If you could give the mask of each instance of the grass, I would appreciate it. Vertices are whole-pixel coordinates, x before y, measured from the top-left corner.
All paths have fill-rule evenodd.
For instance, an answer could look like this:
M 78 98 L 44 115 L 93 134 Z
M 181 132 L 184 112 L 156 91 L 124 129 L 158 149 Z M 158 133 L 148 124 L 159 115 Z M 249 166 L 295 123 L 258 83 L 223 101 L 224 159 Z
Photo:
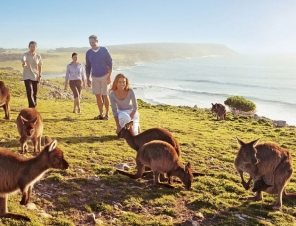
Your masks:
M 48 99 L 49 88 L 45 86 L 40 86 L 37 107 L 44 120 L 44 134 L 56 139 L 70 165 L 69 169 L 65 171 L 49 171 L 42 180 L 35 185 L 31 200 L 37 206 L 37 210 L 28 210 L 23 206 L 19 206 L 20 194 L 9 195 L 9 211 L 26 215 L 32 219 L 31 224 L 9 219 L 0 219 L 0 225 L 92 225 L 87 219 L 87 213 L 93 213 L 107 225 L 187 225 L 189 219 L 200 221 L 200 225 L 288 225 L 295 224 L 296 211 L 295 207 L 296 201 L 290 200 L 284 200 L 282 210 L 274 212 L 266 210 L 266 206 L 275 202 L 276 197 L 264 193 L 264 201 L 256 202 L 245 201 L 239 199 L 254 194 L 250 191 L 245 191 L 240 183 L 240 179 L 234 167 L 234 159 L 239 147 L 235 138 L 237 136 L 245 141 L 261 138 L 261 142 L 272 141 L 290 150 L 295 162 L 296 158 L 296 129 L 291 127 L 275 128 L 266 120 L 256 121 L 250 117 L 242 116 L 237 116 L 227 113 L 228 121 L 217 121 L 209 110 L 196 108 L 177 107 L 165 105 L 152 105 L 139 100 L 139 109 L 141 116 L 141 129 L 145 130 L 152 127 L 162 127 L 168 129 L 178 140 L 181 146 L 182 152 L 181 162 L 185 165 L 188 161 L 192 163 L 194 171 L 205 173 L 207 176 L 195 178 L 190 191 L 185 191 L 182 184 L 174 183 L 175 189 L 159 188 L 152 187 L 152 180 L 139 179 L 134 181 L 121 175 L 110 175 L 109 172 L 115 170 L 115 165 L 124 161 L 134 167 L 136 152 L 128 146 L 125 141 L 118 139 L 115 133 L 115 123 L 112 118 L 108 121 L 96 121 L 92 119 L 98 112 L 93 95 L 84 91 L 82 103 L 82 114 L 72 114 L 73 100 Z M 11 105 L 11 121 L 1 119 L 0 146 L 15 152 L 20 152 L 19 139 L 15 123 L 15 119 L 21 109 L 27 107 L 27 101 L 23 84 L 20 75 L 2 70 L 0 74 L 0 80 L 4 80 L 11 91 L 12 96 Z M 296 178 L 294 174 L 287 188 L 288 192 L 296 192 Z M 55 79 L 50 82 L 62 87 L 63 79 Z M 32 146 L 29 142 L 30 151 L 26 156 L 32 156 Z M 100 181 L 94 181 L 92 177 L 99 177 Z M 44 212 L 52 217 L 44 217 Z M 204 215 L 204 219 L 200 218 L 200 214 Z M 5 114 L 0 109 L 0 114 Z

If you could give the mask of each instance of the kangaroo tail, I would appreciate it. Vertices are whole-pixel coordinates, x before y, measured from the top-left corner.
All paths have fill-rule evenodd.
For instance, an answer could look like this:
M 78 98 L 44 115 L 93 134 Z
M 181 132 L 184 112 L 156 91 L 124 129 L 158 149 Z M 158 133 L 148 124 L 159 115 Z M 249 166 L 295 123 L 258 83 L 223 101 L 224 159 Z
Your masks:
M 30 218 L 27 217 L 22 215 L 11 213 L 5 213 L 4 215 L 0 215 L 0 217 L 9 218 L 19 220 L 23 220 L 29 222 L 31 222 Z
M 118 172 L 120 174 L 130 177 L 132 179 L 137 179 L 141 177 L 142 175 L 139 173 L 137 173 L 134 175 L 123 170 L 117 169 L 116 168 L 116 172 Z
M 284 189 L 283 193 L 283 197 L 282 195 L 283 199 L 296 199 L 296 193 L 288 193 L 287 194 L 286 189 Z

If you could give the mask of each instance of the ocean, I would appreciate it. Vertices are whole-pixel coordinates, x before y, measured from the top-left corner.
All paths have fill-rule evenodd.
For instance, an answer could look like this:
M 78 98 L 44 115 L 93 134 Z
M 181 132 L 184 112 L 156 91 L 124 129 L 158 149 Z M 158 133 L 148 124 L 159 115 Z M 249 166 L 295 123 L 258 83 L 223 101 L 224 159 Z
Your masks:
M 139 62 L 136 66 L 121 68 L 113 71 L 112 79 L 119 73 L 123 73 L 129 78 L 131 85 L 135 92 L 137 98 L 153 104 L 166 104 L 178 106 L 196 106 L 202 108 L 211 108 L 211 103 L 223 103 L 229 97 L 235 95 L 242 96 L 256 104 L 256 114 L 275 120 L 285 120 L 287 124 L 296 126 L 296 55 L 279 55 L 275 56 L 257 55 L 247 55 L 240 54 L 229 56 L 213 56 L 207 57 L 167 60 L 168 61 Z M 64 77 L 64 75 L 45 75 L 44 78 Z
M 122 68 L 114 71 L 112 77 L 119 73 L 125 74 L 129 79 L 132 87 L 136 93 L 136 97 L 152 104 L 166 104 L 178 106 L 196 106 L 202 108 L 211 108 L 211 103 L 223 103 L 229 97 L 235 95 L 242 96 L 256 104 L 256 114 L 275 120 L 284 120 L 290 125 L 296 125 L 296 57 L 285 55 L 270 56 L 256 55 L 243 55 L 242 54 L 229 56 L 215 56 L 152 62 L 146 62 L 138 63 L 137 66 Z

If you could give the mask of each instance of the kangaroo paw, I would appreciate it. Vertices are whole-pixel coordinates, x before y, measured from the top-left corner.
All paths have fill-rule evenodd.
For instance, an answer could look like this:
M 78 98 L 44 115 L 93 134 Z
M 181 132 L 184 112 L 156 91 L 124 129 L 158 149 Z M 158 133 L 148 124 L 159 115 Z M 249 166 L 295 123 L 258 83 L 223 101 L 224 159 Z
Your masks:
M 26 205 L 27 203 L 25 199 L 23 197 L 21 201 L 20 200 L 20 205 Z
M 265 209 L 270 210 L 280 210 L 281 209 L 281 205 L 275 204 L 271 205 L 269 205 L 265 207 Z
M 264 198 L 261 198 L 257 196 L 250 196 L 246 197 L 242 197 L 238 199 L 241 200 L 245 200 L 256 201 L 260 201 Z
M 242 182 L 243 187 L 247 190 L 251 189 L 250 188 L 250 187 L 249 183 Z

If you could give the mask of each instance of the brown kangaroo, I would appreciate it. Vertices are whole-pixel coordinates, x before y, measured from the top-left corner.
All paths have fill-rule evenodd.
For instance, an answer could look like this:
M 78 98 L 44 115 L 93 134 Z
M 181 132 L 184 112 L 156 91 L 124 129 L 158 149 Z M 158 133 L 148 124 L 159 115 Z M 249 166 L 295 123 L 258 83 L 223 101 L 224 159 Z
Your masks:
M 259 139 L 246 143 L 241 140 L 237 138 L 240 148 L 238 152 L 234 163 L 237 170 L 241 177 L 243 186 L 247 189 L 249 188 L 249 184 L 253 178 L 255 182 L 255 190 L 257 190 L 256 196 L 247 198 L 247 199 L 258 201 L 263 199 L 262 191 L 272 194 L 277 194 L 277 200 L 275 204 L 271 206 L 273 210 L 274 209 L 280 209 L 282 206 L 282 198 L 296 198 L 296 194 L 286 194 L 286 187 L 291 178 L 293 171 L 292 159 L 291 155 L 289 151 L 273 143 L 268 143 L 258 144 Z M 243 177 L 243 172 L 249 173 L 250 177 L 249 181 L 246 183 Z
M 10 218 L 28 221 L 31 221 L 28 217 L 21 215 L 17 214 L 9 213 L 7 209 L 7 205 L 8 195 L 20 189 L 22 193 L 22 198 L 20 202 L 21 205 L 26 205 L 29 201 L 32 191 L 32 189 L 36 181 L 38 181 L 44 174 L 48 170 L 52 168 L 55 169 L 67 169 L 69 166 L 68 162 L 64 159 L 63 153 L 57 146 L 57 140 L 51 141 L 47 136 L 46 142 L 52 141 L 51 142 L 45 146 L 43 150 L 35 157 L 27 158 L 21 155 L 16 154 L 6 149 L 0 148 L 0 217 Z
M 0 81 L 0 107 L 2 106 L 5 112 L 5 119 L 9 120 L 10 118 L 10 92 L 8 87 L 6 87 L 4 82 L 2 81 Z
M 184 184 L 186 189 L 190 189 L 193 179 L 193 175 L 191 169 L 191 165 L 189 162 L 184 168 L 179 161 L 179 157 L 176 152 L 175 148 L 170 144 L 164 141 L 155 140 L 144 144 L 138 151 L 136 156 L 137 172 L 135 175 L 133 175 L 127 172 L 123 172 L 122 174 L 126 175 L 133 179 L 137 179 L 141 177 L 144 173 L 145 165 L 151 168 L 154 174 L 154 185 L 159 185 L 161 184 L 159 180 L 160 173 L 167 173 L 168 177 L 176 176 L 179 177 Z
M 20 136 L 20 141 L 22 152 L 22 153 L 27 152 L 28 148 L 27 144 L 27 140 L 30 139 L 32 140 L 34 147 L 34 154 L 38 148 L 39 153 L 41 149 L 41 141 L 43 130 L 43 121 L 41 116 L 39 112 L 34 108 L 26 108 L 22 110 L 21 110 L 16 120 L 18 131 L 21 137 Z
M 151 128 L 142 132 L 137 135 L 134 135 L 132 128 L 133 123 L 132 121 L 128 123 L 119 131 L 118 136 L 120 138 L 124 138 L 130 147 L 137 151 L 138 151 L 141 146 L 146 143 L 153 140 L 160 140 L 165 141 L 172 145 L 174 148 L 178 156 L 180 156 L 181 152 L 179 144 L 175 137 L 168 131 L 162 128 Z
M 130 147 L 137 151 L 138 151 L 140 147 L 144 144 L 153 140 L 161 140 L 165 141 L 169 143 L 174 147 L 176 152 L 179 157 L 181 153 L 181 152 L 179 144 L 175 137 L 168 131 L 162 128 L 151 128 L 147 130 L 136 135 L 135 136 L 132 128 L 133 124 L 132 120 L 131 122 L 128 123 L 122 128 L 118 134 L 119 139 L 120 138 L 124 138 Z M 171 183 L 173 178 L 169 178 L 169 183 Z M 121 173 L 121 171 L 117 169 L 117 172 Z M 150 168 L 146 168 L 147 171 Z
M 211 110 L 214 115 L 217 116 L 217 120 L 223 119 L 226 120 L 226 110 L 225 106 L 219 103 L 213 104 L 212 102 L 212 108 Z

